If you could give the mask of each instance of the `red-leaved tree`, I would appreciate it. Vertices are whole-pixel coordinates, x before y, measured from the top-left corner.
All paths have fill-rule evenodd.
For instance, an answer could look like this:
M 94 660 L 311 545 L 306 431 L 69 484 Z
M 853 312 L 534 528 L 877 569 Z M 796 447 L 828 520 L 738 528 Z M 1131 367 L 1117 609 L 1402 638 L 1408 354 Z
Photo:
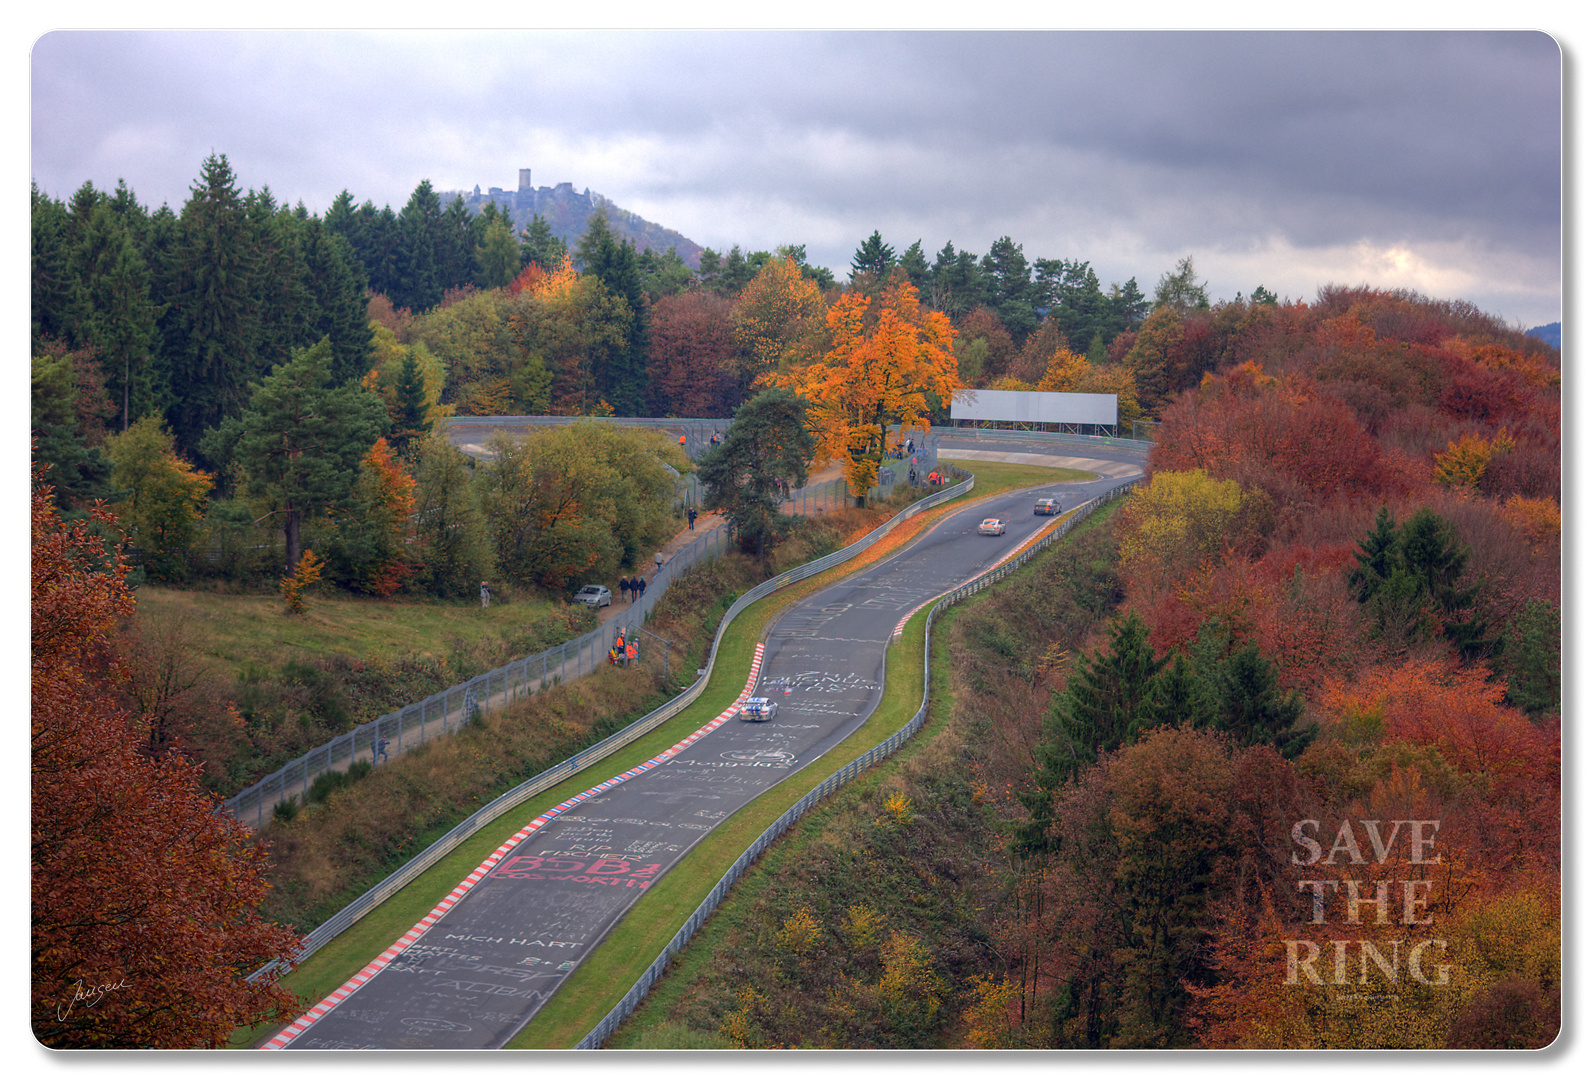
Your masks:
M 109 638 L 134 608 L 119 549 L 108 549 L 90 522 L 114 531 L 114 518 L 97 505 L 88 521 L 62 522 L 39 469 L 32 499 L 32 949 L 32 1024 L 36 1038 L 54 1048 L 216 1047 L 237 1027 L 284 1015 L 297 1004 L 293 995 L 270 979 L 251 985 L 244 976 L 270 960 L 291 960 L 299 940 L 293 931 L 261 921 L 256 908 L 267 887 L 263 872 L 264 850 L 200 788 L 200 768 L 173 754 L 156 760 L 140 753 L 143 736 L 114 693 L 119 669 Z

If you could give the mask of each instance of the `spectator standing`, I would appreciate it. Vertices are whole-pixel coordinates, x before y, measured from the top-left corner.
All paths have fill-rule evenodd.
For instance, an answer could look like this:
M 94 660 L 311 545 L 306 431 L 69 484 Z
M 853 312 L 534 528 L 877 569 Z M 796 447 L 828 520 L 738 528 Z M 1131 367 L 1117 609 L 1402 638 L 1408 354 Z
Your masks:
M 687 511 L 688 527 L 694 531 L 694 525 L 698 515 L 698 512 L 695 507 L 689 507 Z
M 491 594 L 489 585 L 487 581 L 482 581 L 480 588 L 481 607 L 484 609 L 489 607 Z
M 661 551 L 655 552 L 655 564 L 656 572 L 661 572 L 661 568 L 663 563 L 663 557 Z

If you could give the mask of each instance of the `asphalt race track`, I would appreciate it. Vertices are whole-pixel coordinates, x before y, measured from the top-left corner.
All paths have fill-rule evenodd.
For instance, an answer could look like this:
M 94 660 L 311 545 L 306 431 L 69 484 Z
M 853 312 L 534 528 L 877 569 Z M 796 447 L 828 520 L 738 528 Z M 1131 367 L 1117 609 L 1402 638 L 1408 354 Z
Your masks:
M 755 724 L 722 714 L 711 731 L 554 815 L 529 830 L 480 880 L 464 883 L 440 918 L 404 938 L 361 976 L 267 1045 L 309 1049 L 408 1048 L 469 1049 L 501 1047 L 527 1023 L 648 887 L 666 873 L 716 824 L 853 733 L 880 702 L 886 644 L 905 615 L 994 565 L 1055 518 L 1033 515 L 1034 500 L 1051 495 L 1070 510 L 1139 471 L 1140 456 L 1088 449 L 1093 464 L 1072 465 L 1111 475 L 1099 481 L 1052 485 L 1004 494 L 954 512 L 900 552 L 806 599 L 782 616 L 768 633 L 753 696 L 767 696 L 779 705 L 773 719 Z M 980 438 L 977 457 L 1011 454 L 1037 465 L 1058 463 L 1035 444 L 1000 446 Z M 980 536 L 978 522 L 992 516 L 1010 519 L 1005 536 Z M 947 439 L 939 451 L 946 459 L 973 458 Z M 632 763 L 619 752 L 615 773 Z

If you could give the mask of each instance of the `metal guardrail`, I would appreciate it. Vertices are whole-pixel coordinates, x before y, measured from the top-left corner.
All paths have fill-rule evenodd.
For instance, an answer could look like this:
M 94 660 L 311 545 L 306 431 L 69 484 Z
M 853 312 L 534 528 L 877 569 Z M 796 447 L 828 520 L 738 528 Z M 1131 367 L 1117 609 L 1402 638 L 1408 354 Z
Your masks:
M 777 819 L 740 855 L 625 996 L 574 1048 L 598 1050 L 623 1020 L 627 1018 L 662 975 L 672 959 L 685 945 L 729 892 L 740 876 L 780 835 L 828 795 L 898 749 L 919 730 L 927 717 L 931 668 L 927 660 L 935 617 L 946 607 L 1009 576 L 1069 532 L 1076 522 L 1084 520 L 1093 510 L 1144 482 L 1141 478 L 1121 484 L 1079 508 L 1058 527 L 1008 561 L 941 597 L 931 609 L 925 626 L 924 647 L 925 652 L 923 702 L 914 716 L 892 735 L 829 776 Z
M 752 604 L 783 587 L 825 571 L 856 556 L 904 520 L 973 489 L 973 476 L 957 469 L 967 479 L 912 504 L 861 539 L 836 552 L 756 585 L 736 600 L 723 616 L 702 674 L 679 696 L 613 735 L 528 780 L 483 806 L 399 869 L 304 937 L 293 964 L 304 960 L 424 873 L 470 836 L 503 813 L 545 791 L 666 722 L 695 701 L 705 689 L 723 637 L 735 618 Z M 288 968 L 275 961 L 248 975 L 251 982 Z
M 467 726 L 480 710 L 516 699 L 601 668 L 615 635 L 638 629 L 676 575 L 705 559 L 720 555 L 729 541 L 729 527 L 719 526 L 670 558 L 649 582 L 645 593 L 626 610 L 599 628 L 535 655 L 516 660 L 364 724 L 313 749 L 220 804 L 242 822 L 259 828 L 278 802 L 294 797 L 302 802 L 316 776 L 330 770 L 345 770 L 357 760 L 378 764 L 445 733 Z
M 996 428 L 942 426 L 936 425 L 931 428 L 931 434 L 939 438 L 985 438 L 1006 441 L 1020 441 L 1082 445 L 1097 447 L 1120 447 L 1137 452 L 1147 452 L 1155 445 L 1151 441 L 1122 437 L 1085 435 L 1068 433 Z
M 599 669 L 615 636 L 621 632 L 628 636 L 637 631 L 677 574 L 707 558 L 722 554 L 729 541 L 728 527 L 722 525 L 672 556 L 648 583 L 645 594 L 611 622 L 570 641 L 500 667 L 366 723 L 311 750 L 229 798 L 220 804 L 241 822 L 259 829 L 278 803 L 294 797 L 302 804 L 316 777 L 331 770 L 345 770 L 359 760 L 378 765 L 433 738 L 469 725 L 478 711 L 498 701 L 502 704 Z M 783 504 L 793 513 L 820 513 L 850 503 L 844 479 L 793 490 Z M 880 469 L 880 483 L 869 490 L 868 499 L 889 498 L 903 473 L 899 463 Z

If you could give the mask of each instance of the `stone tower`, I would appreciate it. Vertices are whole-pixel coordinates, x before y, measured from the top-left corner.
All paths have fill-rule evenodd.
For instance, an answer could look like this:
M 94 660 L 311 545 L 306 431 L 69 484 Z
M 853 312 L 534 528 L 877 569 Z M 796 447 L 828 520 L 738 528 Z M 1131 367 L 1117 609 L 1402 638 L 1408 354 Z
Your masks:
M 520 192 L 528 192 L 531 187 L 531 169 L 522 167 L 519 171 L 518 187 Z

